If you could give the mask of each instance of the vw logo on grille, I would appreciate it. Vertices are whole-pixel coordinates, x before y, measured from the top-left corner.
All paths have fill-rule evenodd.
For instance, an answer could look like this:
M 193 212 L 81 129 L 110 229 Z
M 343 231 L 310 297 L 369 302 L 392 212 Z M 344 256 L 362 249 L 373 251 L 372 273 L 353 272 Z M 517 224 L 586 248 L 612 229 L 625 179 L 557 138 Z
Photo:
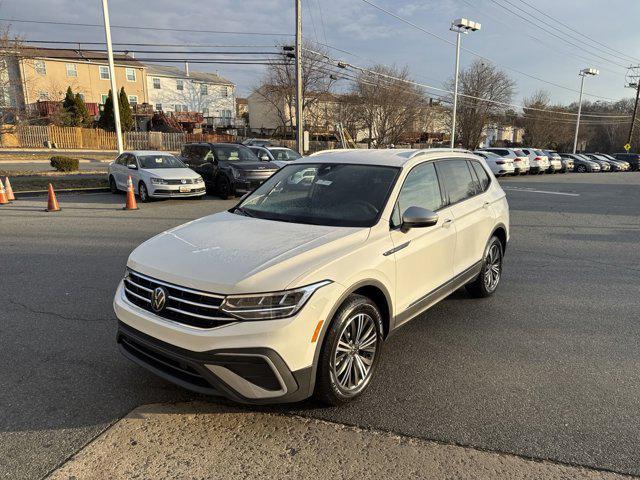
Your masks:
M 162 287 L 158 287 L 154 289 L 152 294 L 151 303 L 152 308 L 155 312 L 159 312 L 163 310 L 165 306 L 167 297 L 167 291 Z
M 184 184 L 188 183 L 187 182 L 187 180 L 185 179 L 181 179 L 181 183 Z

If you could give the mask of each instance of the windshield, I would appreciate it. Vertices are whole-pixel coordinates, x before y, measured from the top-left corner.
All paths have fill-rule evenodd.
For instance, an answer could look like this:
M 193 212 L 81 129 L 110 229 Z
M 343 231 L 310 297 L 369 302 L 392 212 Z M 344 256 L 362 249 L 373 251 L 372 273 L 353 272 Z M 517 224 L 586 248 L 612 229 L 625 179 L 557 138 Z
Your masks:
M 297 152 L 290 149 L 268 149 L 273 156 L 275 160 L 286 161 L 290 161 L 297 160 L 303 157 Z
M 239 212 L 254 217 L 287 222 L 334 226 L 357 227 L 371 227 L 377 222 L 400 170 L 394 167 L 347 164 L 306 164 L 289 164 L 276 173 L 241 203 Z
M 236 161 L 259 162 L 259 160 L 252 150 L 242 145 L 219 145 L 213 147 L 217 161 Z
M 160 154 L 158 155 L 143 155 L 137 156 L 138 160 L 140 164 L 140 168 L 145 169 L 176 168 L 186 168 L 186 166 L 178 159 L 172 155 L 168 154 Z

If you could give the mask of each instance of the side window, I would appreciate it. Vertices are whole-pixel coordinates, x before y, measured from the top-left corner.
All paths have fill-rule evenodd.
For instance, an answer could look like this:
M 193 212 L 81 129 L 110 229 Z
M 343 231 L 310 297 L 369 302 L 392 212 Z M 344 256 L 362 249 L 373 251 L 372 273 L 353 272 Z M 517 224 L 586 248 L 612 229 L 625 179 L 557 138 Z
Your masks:
M 126 164 L 125 159 L 127 154 L 122 154 L 116 158 L 115 163 L 115 164 L 120 165 L 124 165 Z
M 473 177 L 470 171 L 466 160 L 446 160 L 438 162 L 438 173 L 443 182 L 447 194 L 449 199 L 450 203 L 456 203 L 476 195 L 476 181 Z
M 484 168 L 477 162 L 471 161 L 472 168 L 473 168 L 477 176 L 480 183 L 481 191 L 482 192 L 486 191 L 490 183 L 490 179 Z
M 434 162 L 428 162 L 419 165 L 412 169 L 405 180 L 397 200 L 392 217 L 394 225 L 400 225 L 402 213 L 409 207 L 414 206 L 425 208 L 429 210 L 436 211 L 443 206 L 443 202 L 435 166 Z

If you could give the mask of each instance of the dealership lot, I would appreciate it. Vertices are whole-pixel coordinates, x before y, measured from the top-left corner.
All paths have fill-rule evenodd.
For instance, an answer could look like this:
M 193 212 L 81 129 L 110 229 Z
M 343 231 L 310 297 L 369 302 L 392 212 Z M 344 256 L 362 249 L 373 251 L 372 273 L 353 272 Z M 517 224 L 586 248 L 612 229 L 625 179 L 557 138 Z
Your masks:
M 508 248 L 503 282 L 497 295 L 487 300 L 473 300 L 461 290 L 390 338 L 372 389 L 358 403 L 327 410 L 311 403 L 260 410 L 281 413 L 290 413 L 438 441 L 607 470 L 640 475 L 640 453 L 637 449 L 640 397 L 638 302 L 640 221 L 637 210 L 640 199 L 640 172 L 507 178 L 502 181 L 511 206 L 512 239 Z M 24 199 L 0 210 L 1 309 L 0 364 L 0 473 L 7 478 L 31 478 L 44 475 L 133 408 L 143 404 L 203 399 L 160 380 L 118 355 L 114 340 L 115 320 L 110 304 L 129 252 L 149 236 L 189 220 L 230 207 L 234 202 L 214 199 L 155 202 L 136 211 L 122 212 L 123 196 L 101 195 L 59 196 L 63 212 L 45 215 L 43 197 Z

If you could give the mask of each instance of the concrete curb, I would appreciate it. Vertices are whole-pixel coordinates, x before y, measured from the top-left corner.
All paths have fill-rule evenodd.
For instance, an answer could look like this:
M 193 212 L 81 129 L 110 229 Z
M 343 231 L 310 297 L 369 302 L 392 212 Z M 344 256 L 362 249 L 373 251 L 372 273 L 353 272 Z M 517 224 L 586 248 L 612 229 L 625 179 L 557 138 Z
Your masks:
M 59 189 L 55 191 L 57 196 L 59 194 L 82 193 L 106 193 L 110 192 L 109 187 L 83 187 L 81 188 Z M 45 190 L 36 190 L 34 191 L 13 191 L 16 199 L 32 196 L 47 195 L 49 191 Z

